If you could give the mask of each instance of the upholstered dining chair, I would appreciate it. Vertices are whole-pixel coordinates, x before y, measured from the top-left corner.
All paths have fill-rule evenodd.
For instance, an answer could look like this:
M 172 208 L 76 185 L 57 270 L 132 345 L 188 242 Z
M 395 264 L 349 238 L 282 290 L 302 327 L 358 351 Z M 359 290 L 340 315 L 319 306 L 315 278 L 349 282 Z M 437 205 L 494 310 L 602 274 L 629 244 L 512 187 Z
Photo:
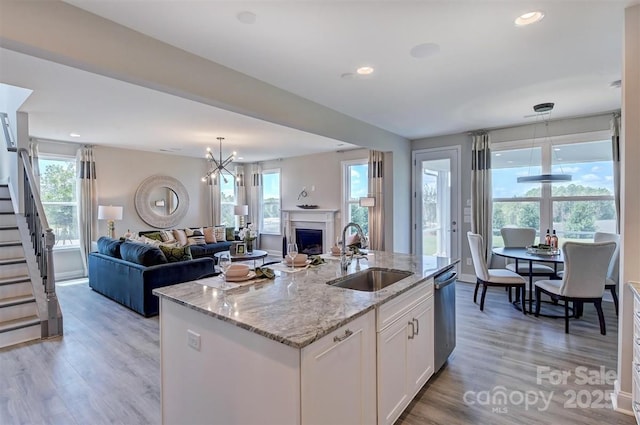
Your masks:
M 487 288 L 490 286 L 507 287 L 509 291 L 512 286 L 521 291 L 516 293 L 516 300 L 520 299 L 520 293 L 523 305 L 525 298 L 525 279 L 518 274 L 512 271 L 504 269 L 488 269 L 485 257 L 482 253 L 483 239 L 481 235 L 469 232 L 467 234 L 477 281 L 474 292 L 474 303 L 476 303 L 477 295 L 480 285 L 484 286 L 483 287 L 480 304 L 480 310 L 483 311 Z M 523 313 L 526 314 L 526 309 L 523 308 Z
M 605 287 L 606 290 L 610 290 L 614 303 L 616 314 L 618 316 L 618 301 L 617 290 L 619 279 L 619 265 L 620 243 L 620 235 L 613 233 L 596 232 L 594 235 L 594 242 L 616 242 L 616 250 L 615 250 L 609 265 Z
M 504 243 L 505 248 L 523 248 L 534 244 L 535 238 L 536 230 L 532 228 L 510 227 L 505 227 L 500 230 Z M 551 280 L 556 274 L 554 268 L 544 264 L 532 262 L 532 276 L 548 276 Z M 506 269 L 517 273 L 521 275 L 529 276 L 529 263 L 525 261 L 521 262 L 517 262 L 513 260 L 509 260 L 505 267 Z
M 535 316 L 539 316 L 541 304 L 541 294 L 545 293 L 553 300 L 564 301 L 565 319 L 565 333 L 569 333 L 569 302 L 573 302 L 575 306 L 593 302 L 598 315 L 601 335 L 606 335 L 604 316 L 601 303 L 610 262 L 617 246 L 615 242 L 591 243 L 565 242 L 562 248 L 565 268 L 562 280 L 542 280 L 535 282 L 535 291 L 536 303 Z

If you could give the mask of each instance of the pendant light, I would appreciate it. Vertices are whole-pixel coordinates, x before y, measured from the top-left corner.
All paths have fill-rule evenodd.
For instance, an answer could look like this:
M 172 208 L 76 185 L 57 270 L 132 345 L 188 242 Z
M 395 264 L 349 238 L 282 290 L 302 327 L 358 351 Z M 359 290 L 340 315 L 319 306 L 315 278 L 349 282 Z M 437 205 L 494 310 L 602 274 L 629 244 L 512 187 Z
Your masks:
M 212 153 L 210 148 L 207 148 L 206 158 L 208 162 L 212 163 L 213 167 L 202 179 L 203 182 L 214 181 L 218 175 L 223 179 L 225 183 L 229 182 L 225 176 L 225 173 L 232 177 L 236 181 L 236 175 L 226 168 L 235 158 L 236 152 L 234 152 L 225 159 L 223 159 L 222 152 L 222 141 L 225 139 L 222 137 L 216 137 L 219 142 L 219 149 L 220 159 L 216 160 Z
M 561 170 L 561 173 L 542 174 L 517 177 L 517 183 L 551 183 L 572 181 L 572 175 L 562 173 L 562 166 L 560 166 Z M 533 106 L 533 109 L 536 113 L 536 118 L 540 117 L 545 113 L 550 113 L 554 107 L 554 103 L 549 102 L 538 104 Z M 546 135 L 547 139 L 550 139 L 548 130 L 549 118 L 545 121 Z M 533 155 L 533 148 L 535 141 L 535 123 L 534 125 L 534 131 L 532 145 L 531 155 Z

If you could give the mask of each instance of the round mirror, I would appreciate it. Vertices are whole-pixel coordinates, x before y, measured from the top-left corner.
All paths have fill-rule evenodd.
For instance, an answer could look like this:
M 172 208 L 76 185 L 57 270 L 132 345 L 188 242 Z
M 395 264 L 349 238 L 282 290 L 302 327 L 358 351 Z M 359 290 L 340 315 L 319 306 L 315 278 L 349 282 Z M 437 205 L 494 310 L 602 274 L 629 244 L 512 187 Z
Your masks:
M 185 216 L 189 206 L 189 198 L 186 188 L 177 179 L 167 176 L 153 176 L 144 180 L 137 189 L 135 196 L 135 206 L 139 216 L 145 223 L 157 228 L 169 228 L 174 226 Z
M 164 186 L 153 188 L 150 194 L 150 206 L 153 212 L 161 216 L 168 216 L 176 212 L 179 202 L 177 194 L 169 187 Z

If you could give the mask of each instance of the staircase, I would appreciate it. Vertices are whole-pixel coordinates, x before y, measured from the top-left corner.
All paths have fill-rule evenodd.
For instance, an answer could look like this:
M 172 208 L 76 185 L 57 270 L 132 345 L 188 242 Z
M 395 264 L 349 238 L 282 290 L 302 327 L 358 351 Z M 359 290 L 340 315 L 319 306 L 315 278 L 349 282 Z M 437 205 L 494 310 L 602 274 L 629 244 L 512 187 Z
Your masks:
M 8 185 L 0 185 L 0 348 L 28 341 L 42 338 L 42 327 L 37 303 L 33 291 L 33 287 L 18 225 L 18 218 L 14 212 L 9 192 Z

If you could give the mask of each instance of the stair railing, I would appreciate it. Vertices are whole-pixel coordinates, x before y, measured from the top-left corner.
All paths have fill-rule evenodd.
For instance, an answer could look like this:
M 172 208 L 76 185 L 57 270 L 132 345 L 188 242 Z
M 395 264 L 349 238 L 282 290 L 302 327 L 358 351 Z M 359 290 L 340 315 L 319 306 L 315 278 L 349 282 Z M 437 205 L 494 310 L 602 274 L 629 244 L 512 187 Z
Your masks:
M 60 310 L 55 288 L 54 266 L 53 259 L 53 247 L 55 243 L 55 236 L 48 223 L 40 197 L 39 191 L 33 171 L 28 150 L 20 147 L 18 151 L 23 168 L 24 182 L 23 196 L 24 204 L 24 214 L 28 227 L 32 244 L 37 261 L 45 292 L 47 308 L 47 315 L 46 326 L 43 326 L 43 337 L 51 337 L 62 335 L 62 315 Z

